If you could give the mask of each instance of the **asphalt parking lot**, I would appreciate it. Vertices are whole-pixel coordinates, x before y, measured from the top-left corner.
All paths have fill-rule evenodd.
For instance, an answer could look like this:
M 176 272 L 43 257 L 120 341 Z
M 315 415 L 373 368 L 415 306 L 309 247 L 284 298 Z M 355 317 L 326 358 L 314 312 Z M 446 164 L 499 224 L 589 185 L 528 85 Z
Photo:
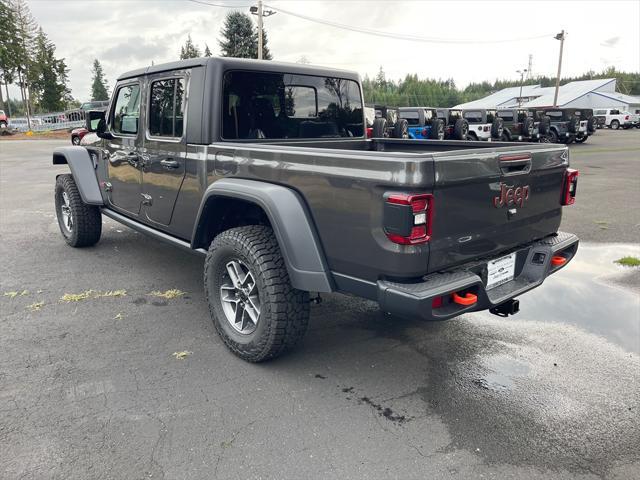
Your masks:
M 562 229 L 579 234 L 583 242 L 576 260 L 535 291 L 520 297 L 522 312 L 506 320 L 487 314 L 470 314 L 441 324 L 410 321 L 384 316 L 373 303 L 340 295 L 328 295 L 312 311 L 310 329 L 300 347 L 291 354 L 266 364 L 247 364 L 229 353 L 213 329 L 202 292 L 202 259 L 177 250 L 105 219 L 102 241 L 92 249 L 70 249 L 61 238 L 53 209 L 53 179 L 66 168 L 51 166 L 51 150 L 64 141 L 0 141 L 0 353 L 0 479 L 84 479 L 319 478 L 326 479 L 595 478 L 628 479 L 640 477 L 640 309 L 638 272 L 612 263 L 624 255 L 639 256 L 640 131 L 599 131 L 583 145 L 571 145 L 571 164 L 581 171 L 577 204 L 566 209 Z M 177 288 L 186 294 L 170 299 L 153 294 Z M 74 297 L 61 297 L 93 290 L 89 298 Z M 181 360 L 176 352 L 190 352 Z

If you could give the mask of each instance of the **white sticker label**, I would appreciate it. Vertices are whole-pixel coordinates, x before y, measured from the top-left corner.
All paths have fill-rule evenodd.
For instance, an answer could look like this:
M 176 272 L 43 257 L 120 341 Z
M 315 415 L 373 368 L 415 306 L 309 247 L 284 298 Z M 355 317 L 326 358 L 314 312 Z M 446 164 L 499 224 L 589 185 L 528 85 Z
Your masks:
M 487 265 L 488 271 L 486 289 L 490 289 L 508 282 L 514 278 L 515 268 L 516 252 L 509 255 L 489 262 Z

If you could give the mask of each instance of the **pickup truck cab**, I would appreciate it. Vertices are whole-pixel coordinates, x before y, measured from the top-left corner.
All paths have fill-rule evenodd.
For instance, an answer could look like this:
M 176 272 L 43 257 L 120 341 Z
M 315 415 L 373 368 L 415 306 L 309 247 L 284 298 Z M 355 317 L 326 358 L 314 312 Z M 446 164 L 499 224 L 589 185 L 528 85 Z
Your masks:
M 437 118 L 437 111 L 435 108 L 423 107 L 399 107 L 399 116 L 407 121 L 409 138 L 416 139 L 426 139 L 443 140 L 445 135 L 444 128 L 444 123 L 442 119 Z
M 107 113 L 93 110 L 87 114 L 87 129 L 97 135 L 97 141 L 81 146 L 58 147 L 53 153 L 53 164 L 70 166 L 70 173 L 57 175 L 54 198 L 60 233 L 71 247 L 90 247 L 100 240 L 103 215 L 155 238 L 204 257 L 204 289 L 212 321 L 228 349 L 247 361 L 256 362 L 279 356 L 300 341 L 307 327 L 311 299 L 325 292 L 343 292 L 376 301 L 386 313 L 429 320 L 444 320 L 468 312 L 488 309 L 500 316 L 516 313 L 519 307 L 516 297 L 540 285 L 547 276 L 566 266 L 576 254 L 578 237 L 558 231 L 564 206 L 574 203 L 578 172 L 569 168 L 569 152 L 565 146 L 523 144 L 366 138 L 361 83 L 357 73 L 303 65 L 230 58 L 197 58 L 134 70 L 119 76 Z
M 633 127 L 633 121 L 630 113 L 616 108 L 609 108 L 605 109 L 599 109 L 595 110 L 594 114 L 599 121 L 599 127 L 607 127 L 614 130 L 621 128 L 627 129 Z
M 462 118 L 468 122 L 469 126 L 468 136 L 470 140 L 481 140 L 485 141 L 498 140 L 502 140 L 503 128 L 503 120 L 497 114 L 496 110 L 479 109 L 461 110 Z

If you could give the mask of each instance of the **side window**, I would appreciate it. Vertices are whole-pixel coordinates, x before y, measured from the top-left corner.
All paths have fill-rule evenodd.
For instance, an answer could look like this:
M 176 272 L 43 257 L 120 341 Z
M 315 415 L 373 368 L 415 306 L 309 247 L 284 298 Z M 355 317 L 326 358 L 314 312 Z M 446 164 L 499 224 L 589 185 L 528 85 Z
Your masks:
M 115 133 L 124 134 L 137 134 L 138 130 L 140 99 L 140 89 L 139 84 L 133 84 L 124 86 L 118 89 L 111 122 L 111 128 Z
M 184 121 L 184 79 L 173 78 L 173 79 L 160 80 L 152 82 L 150 90 L 148 131 L 150 136 L 169 137 L 178 138 L 182 137 Z
M 499 112 L 498 115 L 501 118 L 506 122 L 510 122 L 514 120 L 514 117 L 512 112 L 508 112 L 507 111 L 503 112 Z
M 610 114 L 612 115 L 616 115 L 620 114 L 619 110 L 615 109 L 613 110 L 611 110 Z

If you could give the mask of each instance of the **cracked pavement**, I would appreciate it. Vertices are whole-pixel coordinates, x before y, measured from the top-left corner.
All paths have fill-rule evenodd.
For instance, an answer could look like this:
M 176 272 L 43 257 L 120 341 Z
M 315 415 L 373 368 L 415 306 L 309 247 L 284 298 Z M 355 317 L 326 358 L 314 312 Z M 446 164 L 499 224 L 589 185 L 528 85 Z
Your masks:
M 219 479 L 504 478 L 596 478 L 627 479 L 640 477 L 640 356 L 640 309 L 634 283 L 638 272 L 611 265 L 619 252 L 639 255 L 637 210 L 618 212 L 618 197 L 601 188 L 628 172 L 620 195 L 637 196 L 638 179 L 627 175 L 639 162 L 638 131 L 604 132 L 582 145 L 572 146 L 573 166 L 599 175 L 581 175 L 577 208 L 567 211 L 562 229 L 578 228 L 585 243 L 573 264 L 521 299 L 522 313 L 508 319 L 477 313 L 439 324 L 398 319 L 382 314 L 372 302 L 339 295 L 325 295 L 321 304 L 312 306 L 310 329 L 299 348 L 279 360 L 257 365 L 245 363 L 231 354 L 217 336 L 209 318 L 202 288 L 202 259 L 153 240 L 105 218 L 102 240 L 94 249 L 70 249 L 60 237 L 53 209 L 54 176 L 67 170 L 50 165 L 51 151 L 60 141 L 0 141 L 0 352 L 0 479 Z M 91 290 L 103 292 L 124 289 L 127 296 L 92 298 L 66 303 L 59 300 L 65 294 Z M 184 296 L 162 300 L 148 294 L 175 288 L 187 292 Z M 635 243 L 607 249 L 595 242 L 611 240 Z M 614 297 L 616 306 L 603 313 L 596 305 Z M 609 231 L 592 224 L 596 216 L 607 219 Z M 615 170 L 594 169 L 596 156 L 601 165 L 615 165 Z M 559 307 L 564 302 L 574 306 L 575 316 Z M 180 361 L 172 353 L 181 351 L 193 352 Z M 4 296 L 3 292 L 26 290 L 26 295 Z M 591 204 L 599 204 L 598 213 L 586 213 Z M 27 306 L 44 301 L 40 310 L 32 311 Z M 597 153 L 614 143 L 613 153 Z

